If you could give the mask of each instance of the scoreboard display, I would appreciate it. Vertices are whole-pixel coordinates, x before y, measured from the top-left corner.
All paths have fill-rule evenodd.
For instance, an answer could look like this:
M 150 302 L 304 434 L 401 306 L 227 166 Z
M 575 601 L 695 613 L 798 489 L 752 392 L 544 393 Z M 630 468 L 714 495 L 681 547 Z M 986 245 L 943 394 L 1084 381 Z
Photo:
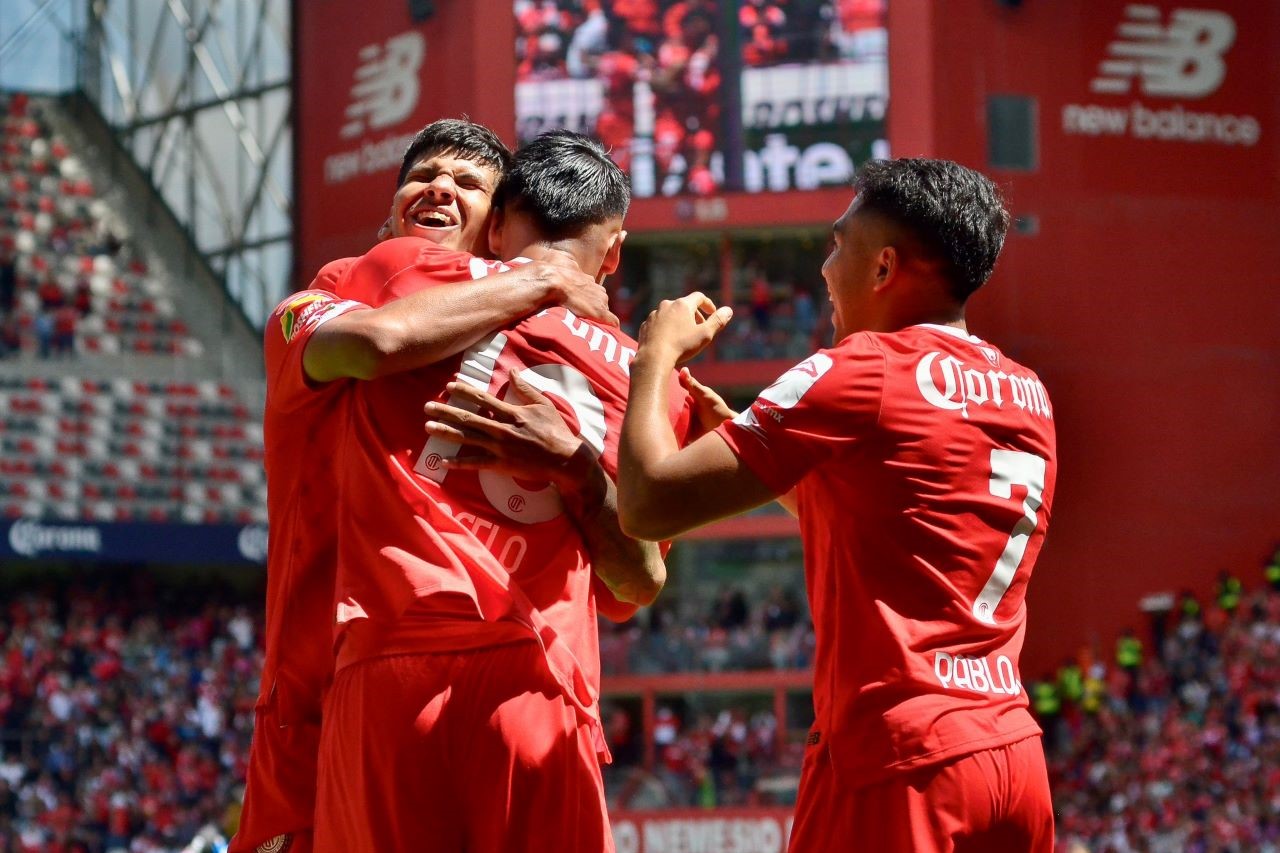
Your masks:
M 516 0 L 516 123 L 520 142 L 550 128 L 565 127 L 600 138 L 632 178 L 635 197 L 775 192 L 847 185 L 858 163 L 887 153 L 884 122 L 888 104 L 886 0 L 792 3 L 759 0 L 738 4 L 699 2 L 621 4 L 563 1 L 547 4 Z

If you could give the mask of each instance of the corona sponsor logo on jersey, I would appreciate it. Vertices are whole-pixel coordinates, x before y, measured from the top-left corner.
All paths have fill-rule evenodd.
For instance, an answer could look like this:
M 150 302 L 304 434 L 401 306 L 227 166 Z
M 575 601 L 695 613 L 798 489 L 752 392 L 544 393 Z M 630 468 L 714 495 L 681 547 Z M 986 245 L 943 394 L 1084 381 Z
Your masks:
M 1233 17 L 1218 10 L 1178 8 L 1169 13 L 1167 23 L 1160 7 L 1150 4 L 1129 4 L 1089 84 L 1090 92 L 1101 95 L 1141 95 L 1158 98 L 1199 100 L 1211 96 L 1224 85 L 1228 72 L 1227 55 L 1236 41 L 1237 27 Z M 1249 146 L 1257 145 L 1262 131 L 1257 117 L 1193 110 L 1178 104 L 1158 108 L 1136 100 L 1126 105 L 1098 104 L 1066 104 L 1062 111 L 1062 128 L 1068 134 L 1090 136 L 1127 136 L 1135 139 Z
M 956 357 L 935 351 L 927 354 L 917 364 L 915 375 L 917 387 L 925 401 L 940 409 L 959 411 L 964 418 L 969 418 L 969 405 L 980 406 L 990 404 L 1001 410 L 1009 404 L 1027 413 L 1048 419 L 1052 419 L 1052 411 L 1044 385 L 1035 376 L 1012 374 L 978 365 L 972 368 Z

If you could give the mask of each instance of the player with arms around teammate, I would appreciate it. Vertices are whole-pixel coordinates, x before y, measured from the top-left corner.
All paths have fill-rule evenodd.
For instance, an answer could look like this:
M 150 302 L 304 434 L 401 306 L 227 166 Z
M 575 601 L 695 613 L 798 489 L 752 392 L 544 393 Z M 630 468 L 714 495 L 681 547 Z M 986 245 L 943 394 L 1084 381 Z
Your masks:
M 814 720 L 802 771 L 790 850 L 963 851 L 1052 851 L 1053 816 L 1039 729 L 1031 716 L 1017 666 L 1026 627 L 1025 589 L 1045 535 L 1057 470 L 1052 409 L 1036 374 L 967 331 L 963 309 L 968 296 L 988 279 L 1003 243 L 1009 218 L 991 181 L 953 162 L 911 159 L 867 163 L 855 181 L 856 198 L 833 228 L 834 246 L 822 269 L 834 307 L 835 345 L 812 355 L 761 393 L 751 408 L 681 451 L 663 420 L 666 373 L 706 345 L 724 322 L 700 293 L 660 305 L 641 331 L 622 443 L 619 501 L 624 530 L 649 539 L 664 538 L 793 492 L 798 510 L 816 638 Z
M 614 463 L 633 341 L 562 308 L 552 308 L 470 346 L 460 357 L 402 375 L 358 383 L 340 456 L 338 619 L 342 624 L 335 679 L 324 709 L 315 841 L 319 850 L 419 850 L 425 842 L 441 851 L 612 850 L 597 754 L 605 752 L 598 715 L 599 661 L 596 612 L 623 617 L 655 596 L 666 576 L 657 548 L 624 539 L 609 511 L 611 483 L 599 473 Z M 630 198 L 626 178 L 595 143 L 572 133 L 546 135 L 522 149 L 503 184 L 493 231 L 496 252 L 539 258 L 561 255 L 597 279 L 616 269 L 623 239 L 622 222 Z M 582 437 L 543 472 L 556 488 L 497 472 L 469 472 L 458 441 L 422 432 L 423 404 L 440 397 L 463 407 L 478 399 L 521 397 L 533 387 L 555 398 Z M 393 280 L 371 299 L 403 297 L 415 282 Z M 349 272 L 359 281 L 364 260 Z M 667 418 L 681 422 L 680 407 Z
M 356 377 L 388 375 L 452 356 L 485 335 L 543 307 L 563 302 L 584 315 L 610 320 L 605 292 L 597 282 L 569 266 L 539 263 L 472 281 L 443 284 L 377 309 L 334 292 L 334 287 L 357 258 L 327 264 L 309 290 L 294 294 L 277 308 L 264 329 L 268 392 L 264 424 L 271 527 L 266 620 L 266 650 L 242 820 L 231 851 L 272 850 L 286 844 L 303 853 L 311 848 L 321 696 L 332 675 L 333 597 L 336 569 L 336 530 L 331 511 L 338 490 L 331 465 L 320 463 L 337 443 L 350 388 Z M 424 127 L 405 153 L 389 220 L 391 234 L 414 248 L 404 267 L 430 268 L 435 256 L 472 250 L 487 243 L 492 194 L 510 162 L 511 153 L 488 128 L 465 121 L 441 120 Z M 344 364 L 353 376 L 341 376 Z

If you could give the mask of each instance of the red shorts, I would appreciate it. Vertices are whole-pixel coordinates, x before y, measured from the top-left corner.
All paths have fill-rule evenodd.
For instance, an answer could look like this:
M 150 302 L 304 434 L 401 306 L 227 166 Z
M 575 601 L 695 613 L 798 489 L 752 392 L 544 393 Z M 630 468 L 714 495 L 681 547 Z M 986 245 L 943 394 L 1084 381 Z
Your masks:
M 825 747 L 810 748 L 803 766 L 789 853 L 804 853 L 856 848 L 886 853 L 1052 853 L 1054 844 L 1053 811 L 1041 738 L 1037 735 L 1003 747 L 980 751 L 943 764 L 923 768 L 863 788 L 840 784 Z
M 255 711 L 254 731 L 247 773 L 244 801 L 238 830 L 229 847 L 229 853 L 277 853 L 286 849 L 291 853 L 311 853 L 311 829 L 314 814 L 316 767 L 320 733 L 319 726 L 308 721 L 282 727 L 278 723 L 274 705 L 266 704 Z
M 315 851 L 339 853 L 437 850 L 473 853 L 513 853 L 555 850 L 571 853 L 613 852 L 600 769 L 590 732 L 548 673 L 544 655 L 533 641 L 463 652 L 392 656 L 356 662 L 338 671 L 325 704 L 317 792 Z

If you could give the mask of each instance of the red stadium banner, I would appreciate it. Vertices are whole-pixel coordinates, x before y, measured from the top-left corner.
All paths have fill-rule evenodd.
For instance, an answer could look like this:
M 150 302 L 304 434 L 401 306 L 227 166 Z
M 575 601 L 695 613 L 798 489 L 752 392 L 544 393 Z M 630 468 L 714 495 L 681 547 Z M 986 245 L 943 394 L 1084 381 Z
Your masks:
M 296 286 L 302 286 L 329 260 L 366 251 L 388 211 L 403 150 L 415 131 L 436 118 L 466 115 L 491 127 L 512 142 L 514 71 L 509 48 L 515 36 L 510 0 L 423 3 L 400 0 L 371 0 L 357 5 L 331 0 L 295 2 L 295 120 Z
M 680 810 L 645 812 L 615 812 L 610 816 L 617 853 L 746 853 L 782 853 L 786 850 L 792 824 L 791 809 L 773 808 L 751 809 Z

